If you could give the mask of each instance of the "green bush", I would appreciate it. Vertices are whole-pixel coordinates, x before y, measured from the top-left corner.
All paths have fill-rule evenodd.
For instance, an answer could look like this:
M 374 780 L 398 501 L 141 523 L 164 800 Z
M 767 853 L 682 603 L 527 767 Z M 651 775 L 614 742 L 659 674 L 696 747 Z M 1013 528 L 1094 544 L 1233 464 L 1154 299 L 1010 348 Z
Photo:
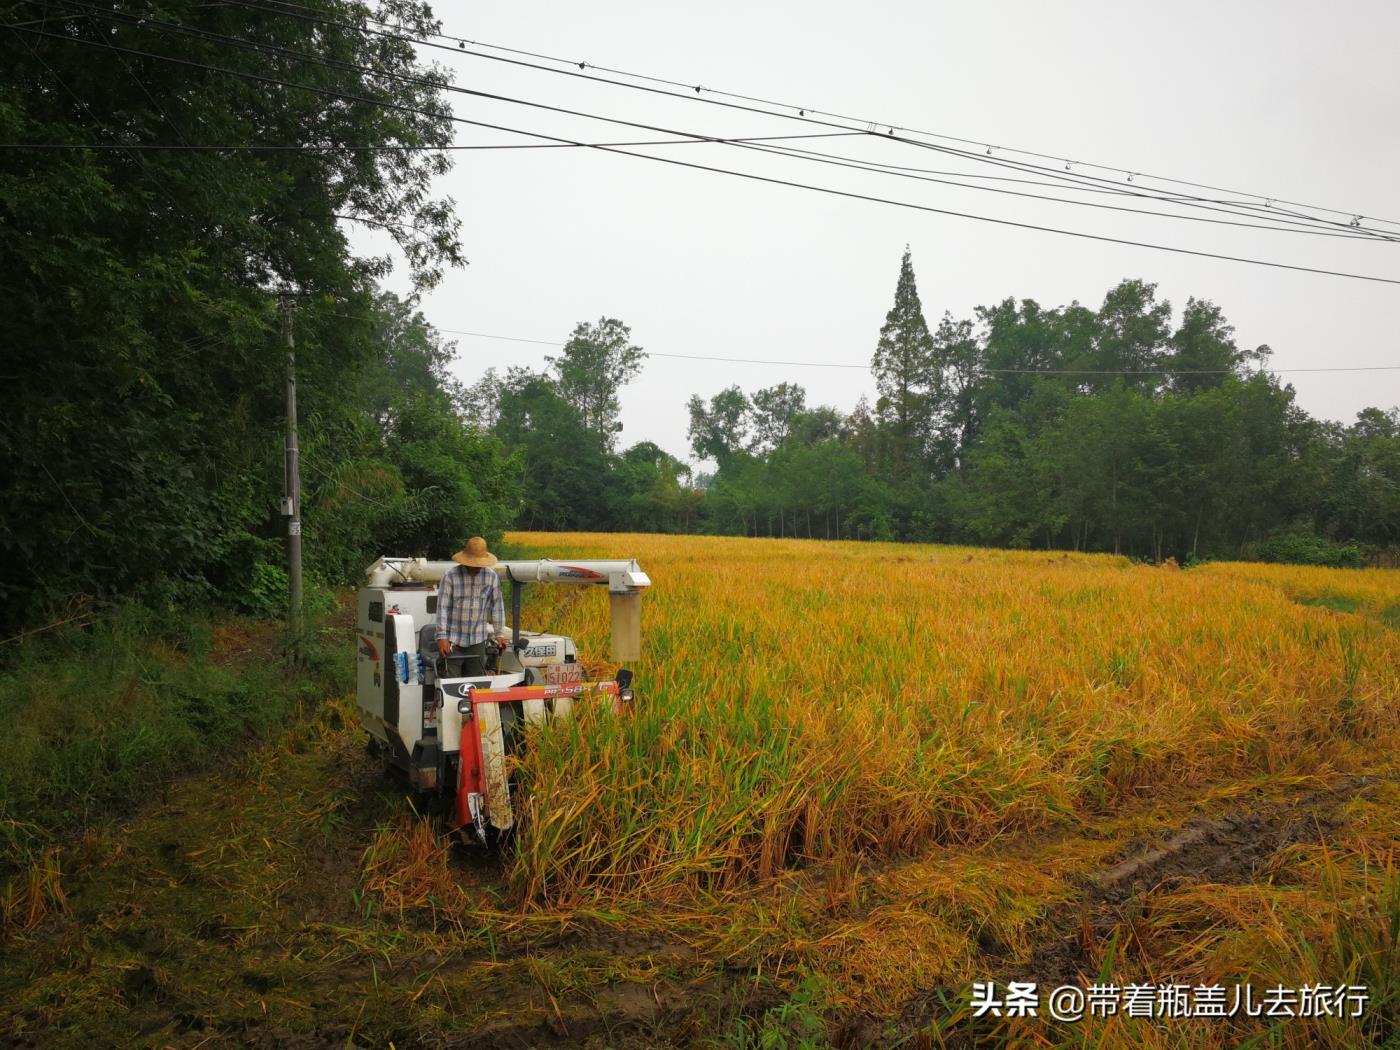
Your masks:
M 259 562 L 252 566 L 245 589 L 236 596 L 236 607 L 249 614 L 278 619 L 286 615 L 288 587 L 288 573 L 280 566 L 263 562 Z
M 266 562 L 257 562 L 251 569 L 245 586 L 233 596 L 234 607 L 241 612 L 268 619 L 284 619 L 287 613 L 288 577 L 286 569 L 279 565 Z M 321 619 L 332 614 L 337 607 L 334 591 L 321 582 L 315 575 L 307 574 L 303 581 L 303 615 L 308 621 Z
M 1310 533 L 1288 533 L 1274 536 L 1257 545 L 1254 554 L 1259 560 L 1273 562 L 1343 568 L 1360 568 L 1364 563 L 1364 554 L 1356 544 L 1336 544 Z

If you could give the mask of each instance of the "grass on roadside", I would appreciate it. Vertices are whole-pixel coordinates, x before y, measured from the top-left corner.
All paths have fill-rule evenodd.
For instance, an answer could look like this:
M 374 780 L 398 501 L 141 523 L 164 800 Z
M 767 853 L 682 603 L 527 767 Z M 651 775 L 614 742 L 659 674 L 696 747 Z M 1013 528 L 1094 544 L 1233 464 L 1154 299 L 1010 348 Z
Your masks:
M 264 737 L 304 702 L 347 687 L 348 670 L 334 638 L 313 632 L 301 648 L 302 660 L 294 669 L 282 658 L 280 625 L 270 621 L 194 614 L 174 620 L 137 605 L 126 605 L 98 623 L 32 639 L 10 654 L 0 673 L 0 718 L 8 728 L 0 738 L 0 871 L 24 869 L 39 860 L 59 836 L 95 820 L 106 819 L 154 790 L 164 780 Z

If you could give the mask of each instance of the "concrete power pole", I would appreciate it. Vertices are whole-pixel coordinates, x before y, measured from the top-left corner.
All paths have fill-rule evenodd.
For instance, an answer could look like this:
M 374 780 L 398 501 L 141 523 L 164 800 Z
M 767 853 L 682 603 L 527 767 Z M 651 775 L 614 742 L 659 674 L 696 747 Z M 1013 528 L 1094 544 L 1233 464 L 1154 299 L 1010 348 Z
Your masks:
M 294 342 L 291 321 L 292 306 L 288 299 L 282 299 L 282 324 L 287 350 L 286 421 L 285 454 L 285 495 L 282 505 L 283 514 L 288 518 L 287 537 L 288 577 L 288 624 L 293 635 L 299 634 L 302 624 L 302 561 L 301 506 Z

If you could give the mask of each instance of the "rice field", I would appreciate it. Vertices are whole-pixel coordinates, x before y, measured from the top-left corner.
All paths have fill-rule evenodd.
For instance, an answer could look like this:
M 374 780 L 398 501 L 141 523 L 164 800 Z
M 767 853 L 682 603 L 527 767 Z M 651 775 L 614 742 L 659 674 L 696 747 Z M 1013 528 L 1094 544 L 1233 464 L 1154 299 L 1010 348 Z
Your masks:
M 654 581 L 643 602 L 644 658 L 637 666 L 640 699 L 630 719 L 582 718 L 541 735 L 524 769 L 531 788 L 523 841 L 508 874 L 520 899 L 554 907 L 638 900 L 683 902 L 767 880 L 786 869 L 853 858 L 869 864 L 919 856 L 931 847 L 969 847 L 1253 777 L 1321 777 L 1393 748 L 1400 719 L 1400 634 L 1391 626 L 1400 601 L 1400 573 L 1216 563 L 1190 572 L 1158 569 L 1107 556 L 896 545 L 685 537 L 518 534 L 511 541 L 556 556 L 637 557 Z M 575 636 L 583 653 L 607 652 L 606 604 L 552 588 L 532 610 L 539 623 Z

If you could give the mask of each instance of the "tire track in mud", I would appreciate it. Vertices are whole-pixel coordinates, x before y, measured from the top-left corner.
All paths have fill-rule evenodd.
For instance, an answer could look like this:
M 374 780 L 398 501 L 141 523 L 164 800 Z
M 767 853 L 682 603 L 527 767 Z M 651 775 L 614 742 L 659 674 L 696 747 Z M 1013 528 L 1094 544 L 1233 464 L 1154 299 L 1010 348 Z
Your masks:
M 1131 843 L 1122 860 L 1087 877 L 1081 899 L 1053 910 L 1047 920 L 1051 931 L 1036 947 L 1024 965 L 1008 969 L 1009 979 L 1030 980 L 1051 985 L 1075 982 L 1085 973 L 1089 963 L 1085 941 L 1111 931 L 1123 917 L 1123 908 L 1141 893 L 1192 883 L 1242 884 L 1253 881 L 1279 851 L 1294 844 L 1327 840 L 1343 823 L 1334 812 L 1344 803 L 1367 793 L 1381 778 L 1377 776 L 1351 776 L 1285 801 L 1267 803 L 1220 815 L 1190 818 L 1177 831 L 1153 841 Z
M 997 942 L 986 943 L 986 972 L 1000 982 L 1033 981 L 1043 988 L 1095 979 L 1090 947 L 1105 940 L 1124 918 L 1124 910 L 1142 893 L 1196 883 L 1242 884 L 1253 881 L 1279 851 L 1297 843 L 1327 841 L 1343 824 L 1336 811 L 1345 803 L 1368 794 L 1380 782 L 1397 776 L 1366 775 L 1345 777 L 1287 799 L 1246 806 L 1218 815 L 1192 817 L 1173 832 L 1137 837 L 1126 844 L 1122 857 L 1110 866 L 1078 878 L 1080 896 L 1048 910 L 1028 958 L 1018 962 Z M 964 990 L 953 985 L 941 985 L 913 998 L 894 1021 L 901 1036 L 924 1030 L 946 1002 L 958 1002 Z

